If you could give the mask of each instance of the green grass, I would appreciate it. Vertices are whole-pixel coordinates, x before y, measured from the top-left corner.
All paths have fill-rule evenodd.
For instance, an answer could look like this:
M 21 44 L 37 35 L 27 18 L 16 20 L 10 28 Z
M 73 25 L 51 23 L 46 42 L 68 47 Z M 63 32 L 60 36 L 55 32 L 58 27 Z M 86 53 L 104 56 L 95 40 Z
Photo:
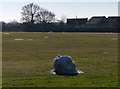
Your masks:
M 3 68 L 3 87 L 13 87 L 11 86 L 18 87 L 117 87 L 118 85 L 118 40 L 112 40 L 113 38 L 117 38 L 119 34 L 115 33 L 42 33 L 36 32 L 32 33 L 28 32 L 20 32 L 14 33 L 16 32 L 12 32 L 9 34 L 5 34 L 3 33 Z M 77 65 L 77 69 L 85 72 L 84 74 L 80 74 L 76 76 L 63 76 L 53 75 L 48 72 L 52 69 L 53 69 L 53 58 L 57 56 L 58 54 L 67 55 L 71 56 Z M 13 40 L 16 39 L 20 38 L 25 40 Z M 28 39 L 34 39 L 32 40 L 26 40 Z M 44 38 L 44 37 L 48 37 L 49 38 Z M 103 53 L 106 52 L 108 53 Z

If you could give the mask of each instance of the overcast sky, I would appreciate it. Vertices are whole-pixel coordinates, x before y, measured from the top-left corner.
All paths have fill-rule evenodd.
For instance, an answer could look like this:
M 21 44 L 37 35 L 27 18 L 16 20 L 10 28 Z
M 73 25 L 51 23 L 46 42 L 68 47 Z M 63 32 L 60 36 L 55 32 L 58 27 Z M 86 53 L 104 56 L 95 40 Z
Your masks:
M 55 13 L 56 14 L 56 18 L 60 19 L 62 16 L 66 16 L 68 18 L 75 18 L 77 16 L 79 18 L 91 18 L 93 16 L 107 16 L 105 17 L 112 16 L 117 16 L 118 14 L 118 0 L 98 0 L 100 1 L 96 0 L 75 0 L 73 1 L 75 2 L 71 2 L 74 0 L 65 0 L 67 1 L 65 2 L 62 0 L 61 1 L 49 0 L 49 3 L 48 0 L 36 0 L 36 2 L 35 2 L 32 0 L 25 0 L 24 2 L 20 0 L 18 1 L 20 2 L 13 0 L 9 0 L 9 2 L 6 0 L 1 1 L 3 0 L 1 0 L 0 3 L 0 21 L 3 21 L 8 22 L 14 20 L 20 21 L 21 16 L 22 6 L 26 5 L 32 2 L 39 5 L 43 8 L 47 9 Z

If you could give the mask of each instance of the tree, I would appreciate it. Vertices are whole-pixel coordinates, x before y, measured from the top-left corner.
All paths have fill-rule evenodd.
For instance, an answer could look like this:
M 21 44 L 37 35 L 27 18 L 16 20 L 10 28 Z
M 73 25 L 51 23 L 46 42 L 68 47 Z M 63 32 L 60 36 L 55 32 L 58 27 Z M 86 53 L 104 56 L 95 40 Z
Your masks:
M 49 23 L 55 21 L 55 14 L 52 12 L 44 9 L 40 9 L 42 10 L 38 13 L 37 18 L 37 19 L 39 23 Z
M 39 6 L 35 4 L 31 3 L 30 4 L 23 6 L 22 9 L 23 12 L 21 12 L 22 16 L 22 22 L 26 22 L 37 23 L 46 23 L 53 22 L 55 19 L 55 14 L 50 11 L 47 10 L 42 8 Z
M 23 6 L 22 9 L 23 12 L 21 12 L 22 16 L 22 22 L 29 22 L 34 23 L 36 19 L 36 14 L 37 16 L 40 9 L 40 7 L 38 5 L 31 3 L 30 4 Z

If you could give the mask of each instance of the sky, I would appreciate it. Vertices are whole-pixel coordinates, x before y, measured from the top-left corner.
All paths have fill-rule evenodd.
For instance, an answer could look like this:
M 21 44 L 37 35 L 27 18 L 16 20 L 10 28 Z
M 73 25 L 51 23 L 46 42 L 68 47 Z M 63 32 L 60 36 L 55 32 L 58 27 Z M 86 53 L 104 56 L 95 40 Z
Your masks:
M 63 16 L 65 16 L 67 18 L 76 18 L 77 15 L 77 18 L 89 18 L 89 19 L 93 16 L 107 16 L 105 17 L 112 16 L 118 16 L 118 0 L 102 0 L 104 1 L 100 0 L 74 0 L 74 3 L 73 0 L 69 0 L 63 1 L 64 0 L 59 1 L 51 0 L 47 1 L 49 0 L 34 0 L 36 1 L 32 0 L 23 0 L 25 1 L 21 0 L 16 1 L 14 0 L 9 0 L 9 3 L 8 0 L 1 0 L 0 3 L 0 21 L 2 21 L 9 22 L 13 20 L 17 20 L 19 23 L 20 21 L 22 9 L 22 6 L 26 5 L 33 2 L 34 3 L 38 5 L 43 8 L 48 9 L 50 11 L 54 12 L 56 14 L 56 18 L 59 19 Z

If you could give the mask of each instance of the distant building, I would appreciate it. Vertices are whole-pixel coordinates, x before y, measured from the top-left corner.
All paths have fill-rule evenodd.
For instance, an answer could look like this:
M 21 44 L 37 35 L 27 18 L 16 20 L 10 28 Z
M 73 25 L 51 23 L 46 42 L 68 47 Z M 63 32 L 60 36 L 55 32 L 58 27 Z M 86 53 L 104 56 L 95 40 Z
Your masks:
M 94 16 L 96 17 L 92 17 L 85 25 L 86 28 L 102 28 L 106 26 L 107 26 L 107 18 L 104 16 Z
M 74 28 L 76 28 L 72 30 L 77 31 L 86 32 L 84 31 L 88 32 L 90 31 L 91 32 L 120 32 L 120 16 L 110 16 L 106 18 L 105 16 L 95 16 L 93 17 L 88 20 L 88 18 L 77 18 L 67 19 L 67 27 Z M 70 30 L 72 31 L 71 28 Z
M 78 27 L 83 27 L 86 22 L 87 22 L 88 18 L 74 18 L 76 19 L 72 18 L 74 19 L 67 19 L 67 26 L 71 27 L 80 28 Z
M 115 28 L 119 27 L 120 29 L 120 16 L 110 16 L 112 17 L 108 17 L 108 28 Z

